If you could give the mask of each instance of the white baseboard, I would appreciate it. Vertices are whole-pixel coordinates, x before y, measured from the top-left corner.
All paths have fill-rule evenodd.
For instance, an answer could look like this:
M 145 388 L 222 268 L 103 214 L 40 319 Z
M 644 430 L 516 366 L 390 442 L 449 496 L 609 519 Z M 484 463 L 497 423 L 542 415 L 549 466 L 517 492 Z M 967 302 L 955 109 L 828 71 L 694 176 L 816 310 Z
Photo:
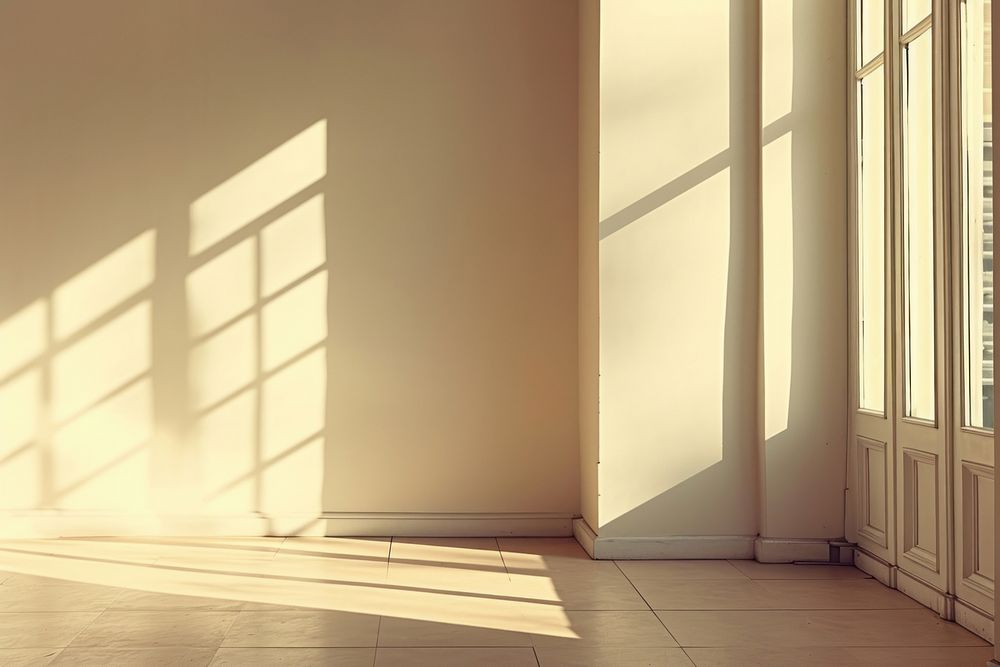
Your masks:
M 769 538 L 757 537 L 754 543 L 754 558 L 758 561 L 764 563 L 821 562 L 831 562 L 831 556 L 830 539 Z
M 954 598 L 950 597 L 944 592 L 912 575 L 900 568 L 896 568 L 896 589 L 933 611 L 946 620 L 954 620 Z
M 672 559 L 752 559 L 754 536 L 683 536 L 622 538 L 598 536 L 583 519 L 576 519 L 574 523 L 574 536 L 591 557 L 601 560 Z
M 990 615 L 975 607 L 964 602 L 909 574 L 904 570 L 858 548 L 855 554 L 855 566 L 874 577 L 885 585 L 898 590 L 922 605 L 931 609 L 947 620 L 952 620 L 991 643 L 994 641 L 994 621 Z
M 991 643 L 994 643 L 994 621 L 992 617 L 973 606 L 967 604 L 960 600 L 955 599 L 955 622 Z
M 595 543 L 597 536 L 584 518 L 578 518 L 573 520 L 573 533 L 575 538 L 592 559 L 595 558 Z
M 896 588 L 896 573 L 898 568 L 889 564 L 881 559 L 866 552 L 858 548 L 855 552 L 855 558 L 854 563 L 857 568 L 873 577 L 884 585 L 892 588 Z
M 554 513 L 384 513 L 367 513 L 327 512 L 321 517 L 325 523 L 325 534 L 329 536 L 463 537 L 472 536 L 568 537 L 573 535 L 573 515 Z
M 320 514 L 297 514 L 267 515 L 255 513 L 232 515 L 200 515 L 192 516 L 40 510 L 17 512 L 0 512 L 0 539 L 110 536 L 237 536 L 270 535 L 439 537 L 456 536 L 571 536 L 573 515 L 554 513 L 362 513 L 331 512 Z

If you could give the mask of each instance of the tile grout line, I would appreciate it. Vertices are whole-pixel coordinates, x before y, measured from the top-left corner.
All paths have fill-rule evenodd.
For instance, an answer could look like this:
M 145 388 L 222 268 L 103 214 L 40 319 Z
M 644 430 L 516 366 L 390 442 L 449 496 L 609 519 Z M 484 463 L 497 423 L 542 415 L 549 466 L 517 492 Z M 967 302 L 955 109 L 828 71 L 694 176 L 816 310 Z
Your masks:
M 498 538 L 495 535 L 493 538 L 497 547 L 497 550 L 509 582 L 509 583 L 513 584 L 511 573 L 505 561 L 501 547 L 500 547 Z M 536 660 L 537 662 L 537 655 Z
M 69 648 L 71 644 L 75 641 L 90 627 L 97 622 L 97 620 L 107 612 L 106 608 L 104 611 L 98 612 L 96 616 L 88 623 L 83 626 L 64 647 L 61 647 L 60 651 L 66 648 Z
M 661 617 L 652 608 L 648 601 L 638 589 L 621 567 L 617 561 L 611 561 L 614 562 L 617 569 L 640 597 L 663 628 L 668 635 L 675 643 L 680 648 L 681 644 L 668 628 Z

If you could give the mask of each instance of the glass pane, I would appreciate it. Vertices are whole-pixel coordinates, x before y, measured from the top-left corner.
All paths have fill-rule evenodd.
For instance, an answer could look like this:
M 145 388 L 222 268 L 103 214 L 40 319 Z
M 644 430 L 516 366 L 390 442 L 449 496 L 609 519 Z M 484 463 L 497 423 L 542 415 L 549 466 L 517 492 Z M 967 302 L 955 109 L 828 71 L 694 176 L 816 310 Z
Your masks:
M 932 0 L 902 0 L 902 32 L 905 33 L 932 13 Z
M 935 417 L 935 333 L 933 177 L 932 74 L 932 32 L 927 31 L 904 48 L 904 180 L 904 293 L 905 415 L 932 421 Z
M 859 59 L 856 67 L 859 69 L 883 51 L 884 29 L 884 0 L 859 0 L 857 13 L 858 17 L 859 51 Z
M 885 151 L 884 80 L 883 67 L 878 67 L 859 83 L 859 114 L 858 251 L 858 284 L 859 408 L 884 413 L 885 381 L 885 169 L 884 159 Z
M 982 428 L 993 428 L 993 294 L 992 135 L 990 25 L 990 12 L 983 0 L 968 0 L 964 8 L 962 78 L 964 83 L 963 114 L 964 147 L 963 152 L 963 332 L 965 425 Z

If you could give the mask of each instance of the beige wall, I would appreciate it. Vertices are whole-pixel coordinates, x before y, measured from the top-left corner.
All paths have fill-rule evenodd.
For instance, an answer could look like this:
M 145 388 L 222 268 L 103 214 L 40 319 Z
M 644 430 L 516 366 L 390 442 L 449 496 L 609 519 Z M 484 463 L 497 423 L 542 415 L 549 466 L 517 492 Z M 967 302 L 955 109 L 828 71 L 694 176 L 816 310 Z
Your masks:
M 579 176 L 578 209 L 579 293 L 579 393 L 581 492 L 581 514 L 590 526 L 599 526 L 598 483 L 599 457 L 599 288 L 599 231 L 597 223 L 600 194 L 600 4 L 598 0 L 581 0 L 579 12 L 579 111 L 578 134 Z
M 844 490 L 846 486 L 847 392 L 846 129 L 846 9 L 837 3 L 802 0 L 768 0 L 762 3 L 762 242 L 763 422 L 761 535 L 768 537 L 832 538 L 844 536 Z
M 757 218 L 755 214 L 756 136 L 753 122 L 756 28 L 747 3 L 716 0 L 694 3 L 645 2 L 604 3 L 601 16 L 600 355 L 600 536 L 755 535 L 756 457 L 755 451 Z
M 603 3 L 600 19 L 600 212 L 590 225 L 600 225 L 600 364 L 599 521 L 592 524 L 601 538 L 699 535 L 828 538 L 843 535 L 846 402 L 845 19 L 844 5 L 832 2 L 711 0 L 694 4 L 635 0 Z
M 0 507 L 239 514 L 255 510 L 313 516 L 321 510 L 369 512 L 576 512 L 579 508 L 577 357 L 577 9 L 575 1 L 269 2 L 52 2 L 23 0 L 0 7 L 0 183 Z

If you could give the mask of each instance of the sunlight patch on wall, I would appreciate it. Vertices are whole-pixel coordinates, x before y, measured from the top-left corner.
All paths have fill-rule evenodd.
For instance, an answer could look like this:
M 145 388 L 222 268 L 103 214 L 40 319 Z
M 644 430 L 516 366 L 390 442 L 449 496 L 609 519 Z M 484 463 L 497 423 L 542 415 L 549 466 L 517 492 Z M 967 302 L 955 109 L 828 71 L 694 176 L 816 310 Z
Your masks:
M 134 510 L 146 507 L 149 482 L 149 447 L 153 434 L 152 387 L 152 306 L 149 293 L 155 275 L 155 233 L 150 229 L 115 249 L 54 289 L 50 298 L 40 299 L 0 324 L 0 370 L 14 372 L 0 379 L 0 503 L 5 508 L 115 509 Z
M 793 289 L 794 273 L 791 165 L 791 134 L 786 134 L 763 147 L 762 168 L 763 194 L 762 266 L 763 282 L 762 300 L 764 339 L 764 436 L 769 438 L 785 430 L 788 426 L 791 395 L 792 361 Z
M 189 386 L 191 406 L 197 410 L 204 409 L 246 387 L 256 379 L 256 352 L 257 338 L 255 326 L 256 315 L 251 314 L 226 327 L 192 348 L 189 357 Z
M 147 506 L 149 453 L 147 446 L 153 435 L 153 393 L 151 380 L 146 377 L 137 383 L 86 411 L 83 415 L 58 429 L 53 436 L 52 445 L 54 499 L 57 506 L 67 509 L 101 508 L 123 510 Z
M 0 386 L 0 508 L 26 508 L 36 506 L 39 500 L 40 471 L 38 454 L 32 446 L 36 443 L 42 423 L 41 401 L 42 397 L 42 386 L 41 371 L 34 367 Z
M 53 326 L 55 338 L 61 340 L 77 331 L 152 284 L 155 272 L 155 230 L 148 230 L 79 273 L 56 289 L 53 294 Z
M 264 297 L 270 296 L 325 263 L 325 240 L 324 195 L 317 195 L 266 226 L 261 233 L 262 252 L 261 267 L 261 292 Z
M 271 370 L 324 340 L 327 333 L 326 304 L 327 284 L 327 272 L 323 270 L 275 298 L 263 307 L 262 328 L 263 366 L 265 370 Z
M 186 294 L 188 309 L 188 323 L 190 335 L 196 337 L 208 333 L 251 309 L 256 301 L 256 238 L 248 238 L 219 254 L 192 271 L 186 279 Z
M 602 496 L 601 523 L 609 522 L 723 460 L 724 437 L 725 338 L 730 244 L 729 172 L 728 168 L 601 241 L 601 443 L 608 443 L 599 470 L 602 486 L 616 491 Z
M 190 208 L 190 239 L 189 252 L 194 256 L 230 235 L 324 176 L 326 172 L 326 120 L 321 120 L 222 183 L 193 202 Z
M 89 407 L 106 396 L 149 371 L 151 364 L 151 307 L 148 301 L 143 301 L 93 332 L 57 353 L 52 364 L 52 395 L 51 410 L 54 421 L 62 421 Z
M 46 300 L 38 299 L 0 323 L 0 381 L 15 371 L 36 360 L 46 350 L 47 304 Z
M 317 516 L 322 511 L 323 461 L 325 455 L 327 294 L 325 198 L 318 193 L 288 210 L 290 199 L 324 178 L 326 171 L 326 124 L 321 120 L 191 204 L 190 249 L 196 265 L 186 280 L 189 328 L 189 387 L 203 505 L 210 513 L 259 511 Z
M 603 220 L 730 148 L 729 123 L 730 93 L 730 65 L 729 2 L 707 1 L 677 3 L 658 1 L 606 3 L 601 6 L 600 111 L 600 216 Z
M 200 483 L 206 494 L 201 503 L 194 494 L 189 494 L 188 499 L 193 509 L 219 513 L 235 513 L 255 510 L 256 426 L 256 387 L 243 391 L 213 408 L 198 419 L 194 429 L 193 436 L 198 452 Z
M 774 0 L 762 4 L 762 129 L 763 139 L 761 170 L 762 198 L 762 287 L 764 406 L 764 438 L 770 438 L 787 429 L 791 399 L 793 327 L 794 250 L 792 134 L 780 126 L 791 119 L 793 96 L 793 0 Z

